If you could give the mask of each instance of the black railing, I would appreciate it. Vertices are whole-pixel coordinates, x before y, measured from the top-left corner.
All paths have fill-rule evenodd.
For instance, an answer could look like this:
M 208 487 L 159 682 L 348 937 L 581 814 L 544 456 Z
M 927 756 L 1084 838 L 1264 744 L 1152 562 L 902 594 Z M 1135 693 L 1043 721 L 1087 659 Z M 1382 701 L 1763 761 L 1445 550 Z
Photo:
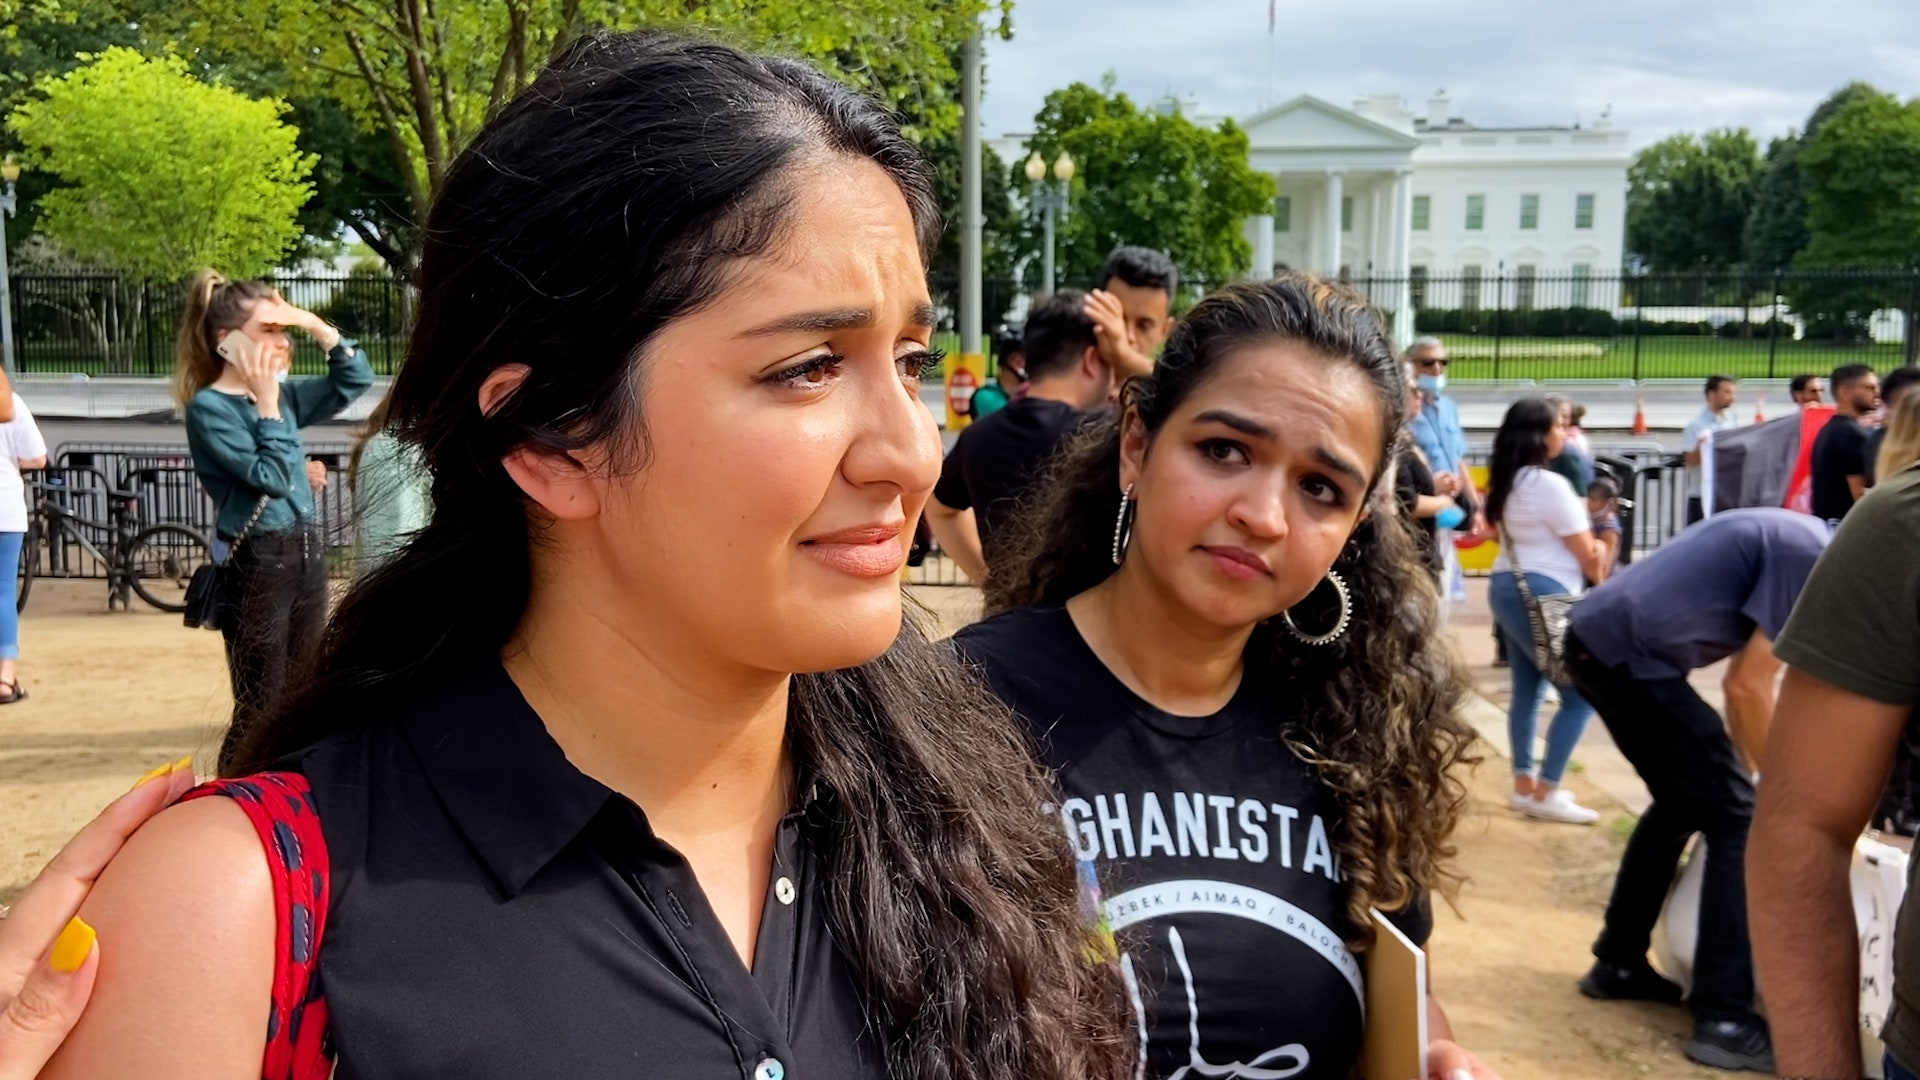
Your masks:
M 1409 277 L 1357 272 L 1349 280 L 1390 317 L 1402 303 L 1412 304 L 1414 331 L 1448 341 L 1457 379 L 1568 378 L 1692 378 L 1721 373 L 1744 377 L 1784 377 L 1858 361 L 1884 367 L 1913 360 L 1920 346 L 1906 313 L 1920 309 L 1920 270 L 1730 271 L 1678 274 L 1557 272 L 1545 274 L 1506 264 L 1481 273 L 1426 274 L 1417 266 Z M 17 274 L 12 277 L 18 371 L 157 376 L 171 371 L 181 289 L 127 283 L 113 274 Z M 315 311 L 359 340 L 378 373 L 389 374 L 403 356 L 412 295 L 401 283 L 382 273 L 328 277 L 280 277 L 275 282 L 290 302 Z M 983 282 L 984 330 L 1017 327 L 1034 289 L 1018 281 Z M 959 306 L 956 282 L 938 277 L 930 283 L 950 333 Z M 296 372 L 321 371 L 324 357 L 296 334 Z M 1063 278 L 1059 287 L 1087 288 L 1099 282 Z M 1188 282 L 1181 301 L 1194 299 L 1199 287 Z
M 17 372 L 71 372 L 99 376 L 166 376 L 174 367 L 174 346 L 183 288 L 130 283 L 111 273 L 63 274 L 16 273 L 11 278 Z M 377 373 L 390 374 L 404 353 L 410 306 L 409 291 L 388 276 L 355 274 L 335 277 L 281 277 L 273 281 L 290 303 L 314 311 L 359 341 Z M 295 334 L 295 373 L 318 373 L 324 369 L 324 355 L 303 335 Z

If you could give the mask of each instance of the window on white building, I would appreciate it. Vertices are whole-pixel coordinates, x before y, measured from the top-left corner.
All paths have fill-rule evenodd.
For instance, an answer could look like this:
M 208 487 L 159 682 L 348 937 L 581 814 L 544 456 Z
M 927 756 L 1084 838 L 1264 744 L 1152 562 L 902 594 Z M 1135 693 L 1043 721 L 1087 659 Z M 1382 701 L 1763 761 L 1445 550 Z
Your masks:
M 1535 306 L 1535 297 L 1537 274 L 1537 266 L 1533 264 L 1520 264 L 1516 269 L 1516 309 L 1529 310 Z
M 1415 231 L 1428 231 L 1430 226 L 1431 197 L 1426 195 L 1415 195 L 1412 200 L 1412 219 L 1411 228 Z
M 1416 310 L 1425 308 L 1426 304 L 1429 269 L 1426 265 L 1417 265 L 1409 267 L 1409 293 L 1411 304 Z
M 1276 232 L 1285 233 L 1291 231 L 1291 198 L 1287 196 L 1278 196 L 1275 201 L 1274 228 Z
M 1465 310 L 1477 310 L 1480 306 L 1482 275 L 1482 267 L 1477 264 L 1463 265 L 1461 272 L 1461 307 Z
M 1585 230 L 1594 228 L 1595 195 L 1591 194 L 1579 194 L 1576 199 L 1575 228 Z
M 1539 221 L 1540 196 L 1536 194 L 1526 194 L 1521 196 L 1519 229 L 1526 230 L 1537 230 Z
M 1574 264 L 1571 268 L 1571 290 L 1570 305 L 1576 307 L 1585 307 L 1590 306 L 1592 268 L 1591 264 Z
M 1341 227 L 1343 232 L 1351 232 L 1353 227 L 1353 209 L 1354 201 L 1352 196 L 1343 196 L 1341 206 Z
M 1465 228 L 1470 231 L 1480 231 L 1484 228 L 1485 206 L 1485 195 L 1468 195 L 1466 199 L 1466 207 Z

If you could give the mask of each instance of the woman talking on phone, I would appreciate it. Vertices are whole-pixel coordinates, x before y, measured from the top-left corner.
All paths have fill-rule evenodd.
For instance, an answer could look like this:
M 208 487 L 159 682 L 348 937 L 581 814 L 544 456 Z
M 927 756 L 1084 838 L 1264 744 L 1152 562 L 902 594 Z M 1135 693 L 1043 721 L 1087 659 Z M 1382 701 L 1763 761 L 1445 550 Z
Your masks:
M 318 649 L 326 614 L 326 564 L 299 429 L 336 416 L 372 384 L 372 371 L 352 341 L 317 316 L 286 302 L 268 283 L 229 280 L 209 270 L 193 281 L 181 320 L 174 383 L 175 400 L 183 407 L 195 471 L 217 510 L 216 533 L 228 550 L 221 620 L 234 701 L 229 745 L 278 701 L 292 667 L 309 659 Z M 289 382 L 292 327 L 305 332 L 327 352 L 328 373 L 320 377 Z

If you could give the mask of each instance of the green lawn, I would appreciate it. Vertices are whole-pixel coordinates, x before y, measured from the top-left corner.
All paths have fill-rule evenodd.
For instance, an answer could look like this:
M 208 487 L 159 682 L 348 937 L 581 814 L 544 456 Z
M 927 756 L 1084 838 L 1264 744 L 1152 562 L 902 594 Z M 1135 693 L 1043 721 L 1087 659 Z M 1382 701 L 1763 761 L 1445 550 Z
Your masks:
M 1633 337 L 1602 339 L 1499 339 L 1495 358 L 1496 339 L 1443 335 L 1453 355 L 1450 376 L 1457 379 L 1565 379 L 1700 378 L 1717 373 L 1745 378 L 1764 377 L 1788 378 L 1806 371 L 1823 374 L 1844 363 L 1867 363 L 1883 371 L 1902 363 L 1905 355 L 1900 345 L 1841 346 L 1826 342 L 1767 341 L 1693 337 L 1641 337 L 1637 350 Z

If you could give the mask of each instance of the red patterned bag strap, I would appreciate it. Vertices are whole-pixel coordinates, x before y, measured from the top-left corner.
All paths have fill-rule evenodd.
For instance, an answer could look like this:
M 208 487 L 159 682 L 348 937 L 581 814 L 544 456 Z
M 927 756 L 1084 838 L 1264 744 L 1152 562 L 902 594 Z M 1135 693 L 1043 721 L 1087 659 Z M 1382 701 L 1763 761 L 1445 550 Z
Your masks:
M 335 1066 L 328 1036 L 328 1011 L 318 973 L 318 958 L 329 905 L 330 871 L 327 846 L 305 776 L 290 772 L 266 772 L 243 778 L 211 781 L 186 794 L 185 800 L 215 795 L 232 798 L 246 814 L 260 836 L 272 874 L 276 923 L 276 944 L 271 1006 L 262 1069 L 262 1080 L 328 1080 Z

